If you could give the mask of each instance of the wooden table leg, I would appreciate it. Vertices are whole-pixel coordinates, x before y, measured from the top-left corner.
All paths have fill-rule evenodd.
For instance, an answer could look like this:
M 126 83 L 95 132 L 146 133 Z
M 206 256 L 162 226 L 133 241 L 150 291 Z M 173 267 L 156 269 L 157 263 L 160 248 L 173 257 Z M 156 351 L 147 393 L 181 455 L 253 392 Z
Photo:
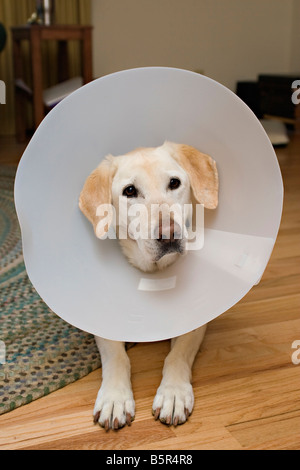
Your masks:
M 82 63 L 82 69 L 83 83 L 86 84 L 93 80 L 92 59 L 92 39 L 91 28 L 86 28 L 83 33 L 83 37 L 81 49 Z
M 38 28 L 31 28 L 31 57 L 32 67 L 33 89 L 33 100 L 34 122 L 35 128 L 37 128 L 44 117 L 43 89 L 42 62 L 41 44 L 40 33 Z
M 15 122 L 16 140 L 19 142 L 24 142 L 26 139 L 26 117 L 25 100 L 24 93 L 17 89 L 15 84 Z M 18 40 L 13 38 L 12 44 L 13 48 L 13 61 L 14 73 L 15 79 L 23 79 L 23 72 L 21 50 L 21 42 Z

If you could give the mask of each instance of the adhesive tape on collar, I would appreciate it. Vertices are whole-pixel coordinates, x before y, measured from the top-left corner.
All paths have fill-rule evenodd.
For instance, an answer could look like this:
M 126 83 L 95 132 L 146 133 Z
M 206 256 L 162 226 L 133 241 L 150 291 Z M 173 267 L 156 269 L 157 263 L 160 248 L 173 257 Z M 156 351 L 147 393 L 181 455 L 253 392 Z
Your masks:
M 55 313 L 71 324 L 90 333 L 113 340 L 128 341 L 155 341 L 177 336 L 188 332 L 214 319 L 238 302 L 262 276 L 271 254 L 280 224 L 283 198 L 282 179 L 274 150 L 261 124 L 247 106 L 233 93 L 215 81 L 195 73 L 171 68 L 150 67 L 120 72 L 95 80 L 67 97 L 47 115 L 31 140 L 19 164 L 15 184 L 15 202 L 22 233 L 24 260 L 29 277 L 41 297 Z M 214 158 L 217 164 L 220 182 L 219 205 L 216 210 L 205 212 L 204 246 L 199 250 L 192 250 L 164 271 L 151 274 L 143 273 L 130 265 L 122 253 L 117 240 L 96 238 L 91 225 L 78 209 L 78 198 L 86 178 L 107 154 L 120 155 L 139 147 L 153 147 L 162 145 L 165 140 L 191 145 Z

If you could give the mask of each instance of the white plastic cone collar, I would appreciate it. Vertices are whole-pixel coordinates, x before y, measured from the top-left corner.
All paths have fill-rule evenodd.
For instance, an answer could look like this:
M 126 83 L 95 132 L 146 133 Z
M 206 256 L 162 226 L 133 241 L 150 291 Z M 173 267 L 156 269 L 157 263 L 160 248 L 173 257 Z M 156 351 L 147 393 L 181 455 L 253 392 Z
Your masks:
M 178 336 L 198 327 L 217 317 L 239 301 L 262 276 L 272 251 L 280 224 L 283 198 L 282 179 L 274 150 L 261 124 L 245 104 L 233 93 L 215 81 L 195 73 L 171 68 L 150 67 L 120 72 L 98 79 L 83 87 L 65 99 L 50 112 L 38 129 L 27 148 L 18 167 L 15 184 L 15 202 L 21 227 L 25 263 L 29 277 L 41 297 L 55 313 L 71 324 L 90 333 L 113 340 L 130 341 L 153 341 Z M 107 154 L 120 155 L 139 147 L 152 147 L 162 145 L 165 140 L 191 145 L 216 159 L 220 180 L 219 205 L 216 210 L 205 212 L 205 236 L 203 250 L 192 251 L 161 273 L 146 274 L 129 265 L 115 239 L 100 240 L 95 237 L 92 226 L 78 209 L 78 198 L 86 178 Z

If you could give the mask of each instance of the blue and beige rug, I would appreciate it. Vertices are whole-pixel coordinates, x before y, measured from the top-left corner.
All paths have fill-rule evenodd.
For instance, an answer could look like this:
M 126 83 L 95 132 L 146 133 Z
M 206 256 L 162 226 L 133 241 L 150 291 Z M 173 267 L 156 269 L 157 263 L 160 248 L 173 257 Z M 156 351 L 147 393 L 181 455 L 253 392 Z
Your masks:
M 93 336 L 79 330 L 69 325 L 53 313 L 41 299 L 28 279 L 23 262 L 21 238 L 19 227 L 14 205 L 13 188 L 16 168 L 0 166 L 0 415 L 46 395 L 75 381 L 100 367 L 100 357 Z

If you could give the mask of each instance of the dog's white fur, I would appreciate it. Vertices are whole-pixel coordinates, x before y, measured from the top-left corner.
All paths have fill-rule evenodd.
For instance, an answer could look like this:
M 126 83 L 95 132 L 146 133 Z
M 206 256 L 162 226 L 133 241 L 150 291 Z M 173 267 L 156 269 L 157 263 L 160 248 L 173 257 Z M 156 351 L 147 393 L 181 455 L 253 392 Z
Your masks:
M 124 155 L 116 157 L 108 156 L 92 173 L 88 178 L 81 193 L 79 203 L 80 209 L 93 225 L 97 237 L 102 238 L 109 229 L 109 222 L 101 225 L 101 216 L 97 210 L 99 205 L 112 203 L 118 215 L 120 198 L 126 199 L 127 207 L 134 203 L 143 204 L 150 211 L 151 205 L 166 205 L 171 208 L 174 203 L 182 206 L 191 202 L 201 203 L 208 209 L 216 209 L 218 202 L 218 176 L 215 162 L 212 158 L 189 146 L 166 142 L 163 146 L 156 148 L 141 148 Z M 194 360 L 204 337 L 206 324 L 198 329 L 172 340 L 170 352 L 165 360 L 162 380 L 154 400 L 152 409 L 155 417 L 163 423 L 177 425 L 185 422 L 193 410 L 194 398 L 191 382 L 191 371 Z M 102 360 L 102 384 L 97 397 L 94 410 L 94 420 L 107 429 L 117 429 L 131 423 L 135 414 L 135 407 L 130 378 L 130 363 L 123 343 L 96 337 L 96 341 Z M 157 269 L 163 269 L 174 261 L 185 252 L 185 238 L 165 244 L 162 235 L 167 232 L 171 224 L 173 232 L 181 223 L 172 212 L 168 221 L 169 227 L 165 226 L 164 219 L 159 218 L 159 213 L 150 221 L 149 230 L 157 230 L 158 238 L 134 239 L 130 236 L 119 241 L 124 254 L 133 265 L 143 271 L 151 272 Z M 135 197 L 125 198 L 124 189 L 130 185 L 136 187 Z M 179 188 L 170 188 L 170 180 L 175 178 L 180 181 Z M 121 227 L 117 225 L 116 231 L 118 234 Z M 130 227 L 130 216 L 126 223 Z

